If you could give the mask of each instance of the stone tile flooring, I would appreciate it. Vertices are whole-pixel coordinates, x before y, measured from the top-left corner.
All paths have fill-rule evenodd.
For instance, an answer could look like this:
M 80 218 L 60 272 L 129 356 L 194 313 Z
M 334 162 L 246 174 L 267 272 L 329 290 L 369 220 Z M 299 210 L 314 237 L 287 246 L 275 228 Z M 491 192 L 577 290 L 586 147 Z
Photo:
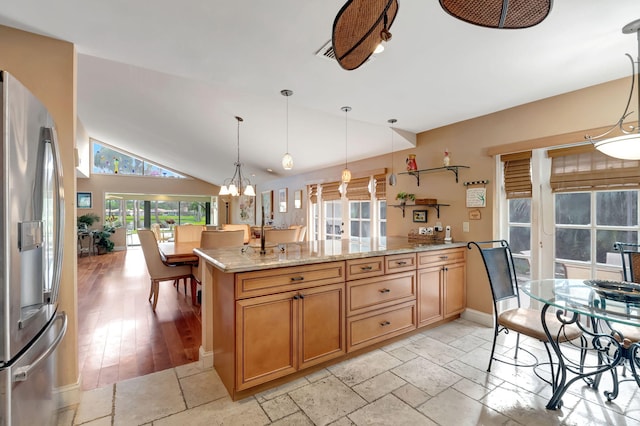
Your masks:
M 190 425 L 439 425 L 640 425 L 640 392 L 635 382 L 622 383 L 619 397 L 609 404 L 601 392 L 611 389 L 609 376 L 605 376 L 598 391 L 586 386 L 582 381 L 575 382 L 563 399 L 563 408 L 555 411 L 544 409 L 551 392 L 548 385 L 534 375 L 531 368 L 518 368 L 495 361 L 490 374 L 486 372 L 490 350 L 492 330 L 465 320 L 460 319 L 445 325 L 411 336 L 382 348 L 313 373 L 305 377 L 236 402 L 231 401 L 215 370 L 202 370 L 194 363 L 119 382 L 112 385 L 83 392 L 80 405 L 60 411 L 58 425 L 127 425 Z M 504 354 L 509 352 L 515 341 L 512 334 L 499 340 L 497 351 Z M 541 343 L 523 338 L 521 344 L 544 358 L 545 354 Z

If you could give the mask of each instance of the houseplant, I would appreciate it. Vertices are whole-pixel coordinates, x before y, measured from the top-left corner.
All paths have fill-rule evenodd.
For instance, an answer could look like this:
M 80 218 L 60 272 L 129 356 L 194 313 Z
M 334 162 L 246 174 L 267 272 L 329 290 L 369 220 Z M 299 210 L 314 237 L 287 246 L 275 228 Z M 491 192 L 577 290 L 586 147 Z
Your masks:
M 77 218 L 77 226 L 79 230 L 87 231 L 89 229 L 93 226 L 93 224 L 100 221 L 100 217 L 94 213 L 89 213 L 82 215 Z
M 404 205 L 406 204 L 407 200 L 414 201 L 415 201 L 415 194 L 403 192 L 399 192 L 396 196 L 396 200 L 400 200 L 401 204 Z
M 98 249 L 98 254 L 102 254 L 113 251 L 114 247 L 114 243 L 110 239 L 111 235 L 115 232 L 115 228 L 110 226 L 104 226 L 102 231 L 93 231 L 94 243 Z

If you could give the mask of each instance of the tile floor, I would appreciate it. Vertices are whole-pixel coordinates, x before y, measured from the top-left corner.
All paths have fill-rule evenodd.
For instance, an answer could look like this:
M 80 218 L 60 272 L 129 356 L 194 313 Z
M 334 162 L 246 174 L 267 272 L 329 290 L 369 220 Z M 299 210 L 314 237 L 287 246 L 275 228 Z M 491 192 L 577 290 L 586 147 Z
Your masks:
M 611 388 L 605 376 L 598 392 L 577 381 L 563 398 L 564 408 L 554 411 L 544 409 L 550 395 L 549 386 L 534 375 L 530 368 L 517 368 L 495 361 L 491 373 L 485 372 L 489 354 L 492 330 L 460 318 L 453 322 L 412 336 L 361 356 L 336 364 L 297 380 L 236 402 L 231 401 L 215 370 L 201 370 L 195 362 L 83 392 L 81 403 L 60 412 L 58 425 L 154 425 L 337 425 L 640 425 L 640 391 L 634 382 L 622 384 L 619 398 L 608 404 L 601 391 Z M 497 350 L 506 353 L 514 343 L 513 334 L 501 339 Z M 521 343 L 539 352 L 541 343 L 524 339 Z

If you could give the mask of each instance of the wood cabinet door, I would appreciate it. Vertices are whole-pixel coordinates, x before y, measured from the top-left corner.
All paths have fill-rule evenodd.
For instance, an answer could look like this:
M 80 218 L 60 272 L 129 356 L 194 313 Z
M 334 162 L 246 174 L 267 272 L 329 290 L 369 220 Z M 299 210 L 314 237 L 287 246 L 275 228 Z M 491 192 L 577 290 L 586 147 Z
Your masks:
M 466 306 L 466 268 L 465 263 L 458 263 L 445 266 L 444 274 L 444 318 L 463 312 Z
M 300 291 L 297 299 L 298 307 L 298 315 L 300 334 L 300 346 L 299 351 L 300 369 L 343 355 L 346 351 L 345 324 L 345 301 L 344 284 L 335 284 Z
M 417 270 L 418 278 L 417 308 L 418 310 L 418 327 L 426 325 L 443 319 L 442 292 L 442 282 L 443 266 L 435 266 L 427 268 Z
M 236 302 L 236 390 L 241 390 L 285 376 L 297 370 L 298 323 L 296 319 L 297 301 L 294 297 L 298 293 L 292 292 L 241 300 Z

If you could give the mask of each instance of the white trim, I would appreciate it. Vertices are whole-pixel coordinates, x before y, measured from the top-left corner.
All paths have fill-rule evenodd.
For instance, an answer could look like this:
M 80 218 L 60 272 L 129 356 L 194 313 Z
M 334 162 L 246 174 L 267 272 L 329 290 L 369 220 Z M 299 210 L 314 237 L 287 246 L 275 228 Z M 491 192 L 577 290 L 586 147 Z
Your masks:
M 81 382 L 80 377 L 75 384 L 68 385 L 53 389 L 53 393 L 58 409 L 60 409 L 78 404 L 80 403 L 82 391 L 81 388 Z
M 489 327 L 494 327 L 493 320 L 493 315 L 489 314 L 479 311 L 468 308 L 466 308 L 464 312 L 461 314 L 461 318 Z
M 213 368 L 214 362 L 214 356 L 213 352 L 205 352 L 204 348 L 200 345 L 199 352 L 199 367 L 204 370 L 205 369 L 209 369 Z

